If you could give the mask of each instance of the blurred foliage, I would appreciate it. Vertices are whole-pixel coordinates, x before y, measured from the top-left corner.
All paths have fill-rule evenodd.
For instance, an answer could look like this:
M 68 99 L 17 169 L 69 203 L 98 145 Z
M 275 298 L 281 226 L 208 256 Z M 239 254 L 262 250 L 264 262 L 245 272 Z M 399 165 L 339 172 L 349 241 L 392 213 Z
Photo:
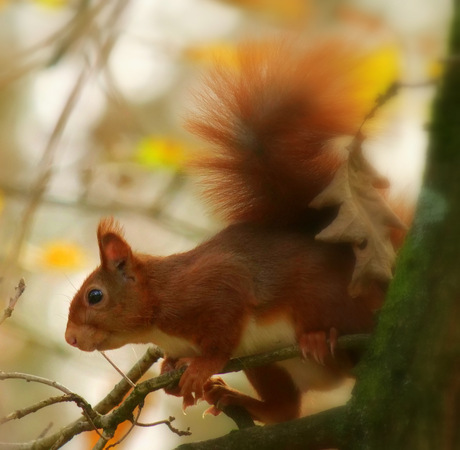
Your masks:
M 236 53 L 237 49 L 234 43 L 224 42 L 215 42 L 186 49 L 185 54 L 186 58 L 193 63 L 208 64 L 218 61 L 221 64 L 228 66 L 237 66 L 237 57 Z
M 44 7 L 53 9 L 56 8 L 61 8 L 67 5 L 68 4 L 68 0 L 30 0 L 32 1 L 39 5 Z
M 44 269 L 51 269 L 68 271 L 80 269 L 84 266 L 84 250 L 79 246 L 72 242 L 60 241 L 54 241 L 46 244 L 41 250 L 40 266 Z
M 134 160 L 143 166 L 154 169 L 158 169 L 165 168 L 175 170 L 182 170 L 186 156 L 186 152 L 184 148 L 184 144 L 169 137 L 157 136 L 148 136 L 141 139 L 137 146 Z

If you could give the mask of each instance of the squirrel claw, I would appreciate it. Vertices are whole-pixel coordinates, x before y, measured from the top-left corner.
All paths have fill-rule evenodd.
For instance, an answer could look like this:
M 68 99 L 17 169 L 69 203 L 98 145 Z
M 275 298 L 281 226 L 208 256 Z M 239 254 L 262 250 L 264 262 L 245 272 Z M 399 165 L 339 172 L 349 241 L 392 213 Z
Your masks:
M 220 415 L 222 411 L 220 409 L 213 405 L 204 411 L 202 416 L 203 418 L 207 415 L 211 415 L 216 416 Z
M 330 330 L 329 335 L 329 346 L 332 357 L 336 357 L 335 356 L 338 340 L 338 332 L 336 328 L 332 327 Z
M 190 406 L 192 406 L 196 405 L 196 398 L 191 394 L 187 394 L 183 396 L 182 410 L 184 414 L 186 413 L 186 409 Z
M 299 345 L 304 359 L 311 359 L 323 366 L 325 366 L 327 361 L 330 357 L 334 358 L 337 345 L 338 333 L 337 329 L 332 327 L 329 332 L 329 336 L 323 331 L 304 333 L 299 340 Z

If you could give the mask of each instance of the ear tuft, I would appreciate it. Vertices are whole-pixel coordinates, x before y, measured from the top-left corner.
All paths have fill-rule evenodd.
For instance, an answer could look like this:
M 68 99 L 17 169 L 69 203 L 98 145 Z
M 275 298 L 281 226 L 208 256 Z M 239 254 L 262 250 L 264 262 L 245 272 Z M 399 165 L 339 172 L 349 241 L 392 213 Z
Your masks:
M 103 235 L 112 233 L 117 235 L 123 238 L 124 236 L 124 231 L 122 226 L 112 217 L 107 217 L 100 220 L 98 227 L 97 236 L 99 241 L 101 241 Z
M 129 266 L 132 260 L 132 251 L 128 243 L 124 240 L 122 227 L 111 217 L 100 220 L 97 234 L 100 253 L 101 265 L 110 270 L 124 271 Z

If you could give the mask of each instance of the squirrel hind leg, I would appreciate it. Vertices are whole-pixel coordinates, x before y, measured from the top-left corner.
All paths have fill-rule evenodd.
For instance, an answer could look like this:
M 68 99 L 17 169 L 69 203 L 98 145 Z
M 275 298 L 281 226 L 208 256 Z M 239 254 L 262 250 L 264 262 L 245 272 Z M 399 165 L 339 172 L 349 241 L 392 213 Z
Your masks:
M 260 400 L 242 393 L 230 387 L 219 377 L 214 377 L 207 382 L 204 388 L 204 399 L 213 406 L 207 412 L 216 415 L 227 406 L 233 405 L 242 407 L 247 410 L 253 419 L 265 423 L 276 423 L 294 419 L 300 416 L 301 394 L 289 374 L 282 368 L 274 364 L 245 370 L 246 375 L 260 397 Z

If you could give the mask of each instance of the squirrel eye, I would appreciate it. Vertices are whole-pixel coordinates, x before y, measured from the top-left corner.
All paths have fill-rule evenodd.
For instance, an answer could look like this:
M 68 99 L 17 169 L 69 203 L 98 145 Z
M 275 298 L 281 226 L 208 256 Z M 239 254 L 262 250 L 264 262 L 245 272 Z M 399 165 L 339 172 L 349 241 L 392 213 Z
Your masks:
M 94 305 L 100 302 L 103 298 L 103 294 L 101 290 L 97 289 L 92 289 L 88 294 L 88 302 L 90 305 Z

